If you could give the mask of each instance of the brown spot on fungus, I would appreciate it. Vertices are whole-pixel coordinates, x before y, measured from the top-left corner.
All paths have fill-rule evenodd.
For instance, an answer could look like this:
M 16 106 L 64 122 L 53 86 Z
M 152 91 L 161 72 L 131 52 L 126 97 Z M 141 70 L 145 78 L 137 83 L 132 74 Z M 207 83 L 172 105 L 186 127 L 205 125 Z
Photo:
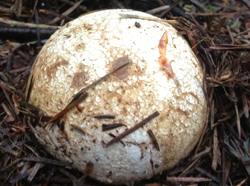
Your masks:
M 128 69 L 131 65 L 131 63 L 121 68 L 112 74 L 116 77 L 121 80 L 123 80 L 127 78 L 128 74 Z M 126 57 L 122 57 L 118 58 L 113 62 L 112 67 L 114 69 L 129 61 L 131 61 Z
M 66 66 L 70 63 L 69 62 L 63 59 L 58 62 L 54 63 L 54 64 L 47 68 L 46 72 L 48 77 L 50 78 L 55 75 L 58 68 L 62 66 Z
M 74 88 L 82 88 L 85 84 L 85 83 L 88 79 L 88 77 L 86 73 L 82 72 L 79 72 L 75 73 L 73 78 L 72 85 Z

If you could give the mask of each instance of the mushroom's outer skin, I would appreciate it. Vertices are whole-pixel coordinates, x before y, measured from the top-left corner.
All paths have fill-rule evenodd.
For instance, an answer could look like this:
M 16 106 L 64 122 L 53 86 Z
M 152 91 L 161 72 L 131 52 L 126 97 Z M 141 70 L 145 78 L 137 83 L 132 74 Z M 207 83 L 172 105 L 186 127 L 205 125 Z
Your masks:
M 128 77 L 121 80 L 115 76 L 111 76 L 88 91 L 89 96 L 82 102 L 84 109 L 80 112 L 76 107 L 71 110 L 59 120 L 64 123 L 64 131 L 59 130 L 58 126 L 49 124 L 44 128 L 36 126 L 37 137 L 46 150 L 58 159 L 71 162 L 73 167 L 83 172 L 90 161 L 94 167 L 88 172 L 89 176 L 104 183 L 119 184 L 148 178 L 174 166 L 193 149 L 199 138 L 207 117 L 207 105 L 204 93 L 203 80 L 204 76 L 201 66 L 187 43 L 171 25 L 158 22 L 131 18 L 121 18 L 120 14 L 129 14 L 149 17 L 153 16 L 140 12 L 129 10 L 105 10 L 86 15 L 66 24 L 49 39 L 40 52 L 33 66 L 29 81 L 30 86 L 29 103 L 44 110 L 48 115 L 53 116 L 62 110 L 72 100 L 72 96 L 80 90 L 112 70 L 112 65 L 117 58 L 126 57 L 133 62 L 128 71 Z M 113 139 L 109 134 L 117 135 L 125 131 L 125 126 L 105 132 L 102 131 L 102 124 L 119 122 L 131 127 L 156 111 L 161 114 L 139 129 L 122 139 L 123 144 L 119 142 L 107 147 L 103 145 Z M 168 35 L 168 42 L 166 55 L 170 62 L 178 84 L 161 68 L 158 62 L 159 54 L 158 45 L 161 37 L 166 30 Z M 155 147 L 147 132 L 148 128 L 152 130 L 160 147 L 160 152 Z M 99 119 L 94 118 L 94 115 L 108 114 L 116 116 L 115 120 Z M 74 130 L 71 125 L 81 127 L 85 135 Z

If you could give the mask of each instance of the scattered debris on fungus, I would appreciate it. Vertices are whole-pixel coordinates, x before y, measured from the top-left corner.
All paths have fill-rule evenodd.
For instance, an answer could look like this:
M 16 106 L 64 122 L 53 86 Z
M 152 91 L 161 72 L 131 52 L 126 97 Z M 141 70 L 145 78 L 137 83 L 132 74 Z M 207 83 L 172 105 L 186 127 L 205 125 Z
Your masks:
M 128 61 L 124 63 L 117 67 L 112 71 L 106 75 L 99 79 L 94 82 L 85 88 L 84 88 L 78 92 L 78 93 L 73 96 L 73 98 L 69 104 L 60 112 L 51 118 L 48 122 L 49 123 L 53 122 L 54 121 L 62 116 L 66 113 L 72 108 L 76 106 L 79 102 L 85 99 L 88 95 L 88 93 L 86 91 L 100 82 L 111 75 L 116 71 L 122 68 L 130 63 L 130 61 Z
M 122 133 L 117 136 L 109 142 L 108 142 L 106 146 L 108 147 L 109 146 L 119 141 L 123 138 L 136 130 L 144 125 L 151 120 L 159 115 L 159 112 L 156 111 L 156 112 L 152 114 L 140 122 L 138 123 L 133 127 L 130 127 L 132 128 L 126 130 Z

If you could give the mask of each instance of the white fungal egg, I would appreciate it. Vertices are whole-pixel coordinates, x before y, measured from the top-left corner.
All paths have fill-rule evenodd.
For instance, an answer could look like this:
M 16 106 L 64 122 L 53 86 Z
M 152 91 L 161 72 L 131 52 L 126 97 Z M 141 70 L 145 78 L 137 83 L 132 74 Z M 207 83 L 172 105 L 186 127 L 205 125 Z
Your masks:
M 118 9 L 95 12 L 78 18 L 66 24 L 53 35 L 42 48 L 32 68 L 26 93 L 26 100 L 31 104 L 43 110 L 49 116 L 55 116 L 59 111 L 64 109 L 72 100 L 74 95 L 79 91 L 126 62 L 131 61 L 128 65 L 118 70 L 97 85 L 87 90 L 88 97 L 83 99 L 60 118 L 60 122 L 65 124 L 63 130 L 56 125 L 48 124 L 44 127 L 37 125 L 35 129 L 37 133 L 38 140 L 48 152 L 61 161 L 70 162 L 72 167 L 84 173 L 89 164 L 93 165 L 87 176 L 105 183 L 120 184 L 148 178 L 174 166 L 192 150 L 198 141 L 207 118 L 207 104 L 204 93 L 203 81 L 204 75 L 200 63 L 185 40 L 171 25 L 161 22 L 159 18 L 138 11 Z M 137 124 L 154 113 L 158 113 L 149 121 L 144 123 L 143 127 L 134 128 Z M 117 128 L 104 131 L 102 129 L 115 123 L 120 123 Z M 115 119 L 98 119 L 94 117 L 102 115 L 115 116 Z M 131 132 L 122 137 L 121 141 L 114 141 L 115 137 L 127 131 Z M 145 18 L 154 18 L 159 21 L 149 20 Z M 142 19 L 132 17 L 141 16 Z M 127 15 L 133 16 L 129 19 Z M 109 133 L 115 135 L 110 137 Z

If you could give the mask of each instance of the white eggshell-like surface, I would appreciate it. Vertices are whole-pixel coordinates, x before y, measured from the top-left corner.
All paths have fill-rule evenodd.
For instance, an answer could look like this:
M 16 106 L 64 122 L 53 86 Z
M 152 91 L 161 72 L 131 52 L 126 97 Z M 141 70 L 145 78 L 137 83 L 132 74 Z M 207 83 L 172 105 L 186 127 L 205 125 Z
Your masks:
M 133 62 L 127 71 L 128 75 L 121 79 L 114 75 L 109 77 L 88 91 L 89 96 L 78 105 L 84 110 L 80 111 L 75 107 L 65 114 L 59 121 L 64 124 L 64 131 L 60 130 L 57 125 L 49 124 L 44 128 L 39 125 L 35 127 L 38 139 L 45 149 L 58 159 L 72 163 L 73 167 L 83 172 L 90 163 L 94 166 L 88 173 L 90 177 L 105 183 L 117 184 L 149 178 L 165 170 L 173 167 L 193 149 L 199 138 L 207 117 L 207 105 L 203 89 L 203 72 L 199 62 L 186 42 L 171 25 L 142 19 L 125 18 L 119 14 L 136 15 L 147 17 L 154 17 L 141 12 L 129 10 L 105 10 L 86 15 L 66 24 L 53 35 L 42 48 L 33 66 L 29 80 L 30 86 L 30 93 L 27 99 L 30 103 L 46 112 L 48 116 L 53 116 L 64 109 L 78 91 L 92 83 L 112 70 L 112 64 L 118 59 L 125 57 Z M 169 60 L 175 75 L 175 82 L 162 68 L 158 61 L 160 55 L 158 48 L 159 41 L 166 30 L 168 39 L 166 55 Z M 129 135 L 123 138 L 121 141 L 107 147 L 104 145 L 114 138 L 108 134 L 112 133 L 115 137 L 158 110 L 160 115 Z M 102 124 L 110 124 L 119 122 L 127 125 L 108 131 L 102 131 Z M 149 128 L 153 132 L 161 150 L 156 149 L 148 133 Z M 106 114 L 114 115 L 116 119 L 97 119 L 93 116 Z M 85 134 L 76 130 L 71 126 L 76 126 L 82 129 Z

